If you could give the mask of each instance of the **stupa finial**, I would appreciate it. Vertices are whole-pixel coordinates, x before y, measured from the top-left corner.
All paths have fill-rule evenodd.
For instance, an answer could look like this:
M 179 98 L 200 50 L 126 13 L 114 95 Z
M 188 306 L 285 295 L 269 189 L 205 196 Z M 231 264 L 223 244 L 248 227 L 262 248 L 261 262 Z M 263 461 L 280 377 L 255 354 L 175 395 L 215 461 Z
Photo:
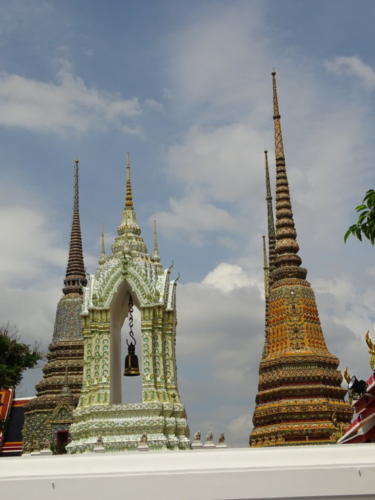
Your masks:
M 125 166 L 125 178 L 124 201 L 124 205 L 120 224 L 117 229 L 118 234 L 112 246 L 112 252 L 115 253 L 126 251 L 127 252 L 139 252 L 143 254 L 147 254 L 147 249 L 145 244 L 141 235 L 141 230 L 136 219 L 136 214 L 133 202 L 132 189 L 131 168 L 130 153 L 126 153 Z
M 266 150 L 264 151 L 265 157 L 265 170 L 266 192 L 267 214 L 268 236 L 269 275 L 270 277 L 275 266 L 276 255 L 275 248 L 276 237 L 275 236 L 275 229 L 271 188 L 268 159 L 268 151 Z
M 125 208 L 133 208 L 132 190 L 131 179 L 131 165 L 130 154 L 128 151 L 126 154 L 126 179 L 125 200 Z
M 73 293 L 82 293 L 82 286 L 86 286 L 87 282 L 83 256 L 79 207 L 79 160 L 76 160 L 74 167 L 74 189 L 73 210 L 70 241 L 68 262 L 65 276 L 63 292 L 65 295 Z
M 265 298 L 267 301 L 269 294 L 269 262 L 267 256 L 266 244 L 265 239 L 265 235 L 262 235 L 263 245 L 263 262 L 264 278 L 264 282 Z
M 299 246 L 297 242 L 296 233 L 292 209 L 286 169 L 282 135 L 276 81 L 276 72 L 272 71 L 273 97 L 273 112 L 275 143 L 276 171 L 276 255 L 275 269 L 272 271 L 271 280 L 273 282 L 280 279 L 293 277 L 306 279 L 307 270 L 301 267 L 302 261 L 298 254 Z
M 153 222 L 153 259 L 159 261 L 160 261 L 158 242 L 157 223 L 155 219 Z
M 277 90 L 276 76 L 276 72 L 274 70 L 272 73 L 273 97 L 273 115 L 275 131 L 275 154 L 276 160 L 281 157 L 284 158 L 284 152 L 282 135 L 279 108 Z
M 102 225 L 101 230 L 101 255 L 105 257 L 106 256 L 105 241 L 104 229 L 104 225 Z
M 100 254 L 99 263 L 101 263 L 105 262 L 106 258 L 105 238 L 104 230 L 104 226 L 103 223 L 101 227 L 100 242 L 100 248 L 101 252 Z

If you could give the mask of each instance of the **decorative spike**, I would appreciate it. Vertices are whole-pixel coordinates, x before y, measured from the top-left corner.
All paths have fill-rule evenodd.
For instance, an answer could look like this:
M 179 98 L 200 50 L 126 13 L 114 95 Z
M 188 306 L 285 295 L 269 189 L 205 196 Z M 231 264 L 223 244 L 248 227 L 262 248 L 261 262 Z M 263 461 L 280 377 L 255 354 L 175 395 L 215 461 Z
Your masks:
M 153 222 L 153 259 L 159 261 L 160 261 L 160 258 L 158 245 L 158 241 L 157 224 L 155 219 Z
M 271 280 L 273 282 L 280 279 L 293 277 L 297 278 L 306 279 L 307 270 L 301 267 L 302 261 L 298 254 L 299 248 L 297 241 L 288 183 L 285 161 L 282 137 L 280 116 L 278 102 L 276 80 L 276 73 L 272 71 L 273 93 L 273 99 L 275 146 L 276 168 L 276 255 L 275 268 L 272 273 Z
M 280 118 L 281 118 L 279 111 L 276 78 L 276 73 L 274 70 L 272 73 L 273 95 L 273 115 L 275 131 L 275 155 L 276 159 L 285 157 L 283 143 Z
M 268 300 L 269 292 L 269 263 L 267 257 L 267 253 L 266 246 L 265 237 L 263 234 L 262 238 L 263 242 L 263 261 L 264 279 L 265 299 Z
M 266 191 L 267 214 L 268 228 L 268 244 L 269 266 L 269 279 L 275 267 L 276 256 L 275 247 L 276 242 L 274 220 L 272 199 L 270 179 L 269 171 L 268 158 L 268 151 L 266 150 L 264 151 L 265 157 L 265 169 Z M 271 282 L 268 284 L 271 285 Z
M 147 254 L 147 248 L 141 235 L 141 230 L 137 222 L 136 217 L 135 209 L 133 204 L 132 189 L 131 174 L 130 153 L 127 153 L 125 165 L 126 169 L 126 176 L 124 196 L 124 204 L 122 216 L 120 224 L 117 228 L 118 235 L 115 240 L 112 246 L 112 252 L 116 254 L 120 252 L 139 252 L 143 254 Z
M 82 294 L 82 287 L 86 286 L 87 282 L 83 256 L 81 233 L 79 207 L 79 160 L 75 160 L 74 192 L 73 213 L 72 220 L 70 244 L 69 251 L 69 255 L 63 291 L 64 295 L 71 294 Z
M 105 257 L 106 256 L 105 241 L 104 229 L 104 225 L 102 225 L 101 238 L 101 255 Z
M 106 259 L 105 239 L 104 230 L 104 225 L 102 225 L 101 230 L 100 241 L 101 255 L 100 253 L 99 263 L 104 263 Z
M 126 182 L 125 203 L 125 208 L 133 208 L 132 190 L 131 179 L 131 167 L 130 154 L 128 151 L 126 154 Z

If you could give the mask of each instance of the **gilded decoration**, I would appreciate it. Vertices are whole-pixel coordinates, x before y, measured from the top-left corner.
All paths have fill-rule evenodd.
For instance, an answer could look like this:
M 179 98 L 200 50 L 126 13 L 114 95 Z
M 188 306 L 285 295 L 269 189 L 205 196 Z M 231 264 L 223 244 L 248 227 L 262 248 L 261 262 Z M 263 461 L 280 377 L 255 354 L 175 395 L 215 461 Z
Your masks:
M 365 335 L 365 340 L 367 345 L 369 349 L 370 359 L 370 365 L 372 370 L 375 371 L 375 344 L 373 343 L 369 333 L 369 331 L 367 331 Z

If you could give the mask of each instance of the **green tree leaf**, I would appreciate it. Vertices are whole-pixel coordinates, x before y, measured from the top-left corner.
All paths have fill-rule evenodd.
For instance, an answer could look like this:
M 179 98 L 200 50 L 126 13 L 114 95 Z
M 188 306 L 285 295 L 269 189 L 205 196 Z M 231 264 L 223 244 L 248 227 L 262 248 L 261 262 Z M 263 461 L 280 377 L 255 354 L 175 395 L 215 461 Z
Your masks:
M 0 388 L 9 388 L 17 386 L 22 379 L 22 375 L 25 369 L 34 367 L 38 361 L 43 357 L 36 345 L 33 348 L 30 346 L 21 342 L 20 341 L 16 328 L 8 323 L 0 326 Z
M 350 236 L 354 236 L 361 241 L 363 236 L 369 240 L 373 246 L 375 243 L 375 189 L 371 189 L 366 192 L 363 202 L 354 209 L 359 213 L 359 215 L 356 223 L 350 226 L 344 235 L 344 241 L 345 243 Z

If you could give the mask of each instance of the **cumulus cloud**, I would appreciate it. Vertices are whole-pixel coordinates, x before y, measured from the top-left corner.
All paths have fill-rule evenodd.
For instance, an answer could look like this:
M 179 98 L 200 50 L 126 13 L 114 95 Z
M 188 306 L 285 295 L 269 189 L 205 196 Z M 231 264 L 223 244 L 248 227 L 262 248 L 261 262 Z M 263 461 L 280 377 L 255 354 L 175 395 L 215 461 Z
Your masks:
M 146 106 L 152 110 L 158 112 L 162 112 L 164 109 L 163 104 L 158 101 L 157 101 L 154 99 L 149 98 L 144 101 L 145 106 Z
M 201 281 L 183 284 L 178 287 L 178 306 L 177 357 L 182 396 L 188 412 L 189 422 L 192 432 L 199 430 L 204 433 L 211 430 L 218 434 L 224 431 L 230 445 L 245 446 L 248 441 L 249 427 L 255 395 L 258 366 L 264 338 L 263 329 L 263 319 L 264 304 L 258 287 L 251 284 L 248 274 L 241 266 L 223 262 L 208 273 Z M 247 423 L 237 424 L 233 422 L 240 414 L 248 416 Z
M 187 224 L 188 212 L 198 194 L 211 206 L 225 211 L 237 221 L 237 226 L 253 228 L 248 237 L 265 231 L 263 149 L 270 149 L 271 176 L 274 175 L 271 79 L 269 74 L 276 60 L 280 69 L 278 82 L 286 155 L 296 217 L 298 230 L 305 238 L 304 227 L 309 227 L 309 235 L 317 249 L 322 238 L 330 242 L 329 248 L 337 247 L 349 222 L 349 210 L 356 202 L 355 193 L 361 193 L 366 179 L 370 177 L 372 146 L 368 132 L 371 128 L 364 103 L 343 101 L 340 95 L 332 96 L 332 89 L 317 76 L 320 67 L 311 72 L 311 62 L 298 54 L 298 63 L 290 59 L 290 52 L 264 31 L 264 11 L 253 4 L 243 5 L 239 8 L 225 5 L 191 23 L 173 37 L 173 42 L 167 52 L 169 59 L 168 74 L 172 100 L 177 107 L 183 102 L 185 116 L 189 116 L 189 124 L 176 142 L 168 147 L 166 169 L 168 176 L 181 186 L 181 198 L 174 197 L 169 209 L 162 212 L 167 223 L 165 229 L 180 230 L 203 242 L 202 232 L 206 231 L 207 220 L 204 214 L 192 224 Z M 221 242 L 225 245 L 233 224 L 228 227 L 221 223 Z M 224 31 L 229 39 L 221 37 Z
M 40 344 L 42 352 L 47 352 L 47 347 L 52 338 L 53 324 L 57 300 L 61 294 L 62 280 L 66 263 L 67 249 L 62 248 L 60 239 L 56 231 L 52 229 L 45 210 L 36 204 L 28 202 L 13 204 L 7 204 L 2 196 L 0 206 L 0 228 L 2 236 L 2 244 L 0 248 L 0 284 L 1 290 L 0 313 L 1 323 L 9 322 L 17 327 L 21 340 L 33 346 L 35 341 Z M 17 396 L 29 396 L 34 394 L 34 387 L 41 377 L 41 369 L 45 361 L 40 361 L 38 367 L 25 372 L 21 384 L 17 389 Z M 7 190 L 3 183 L 1 191 L 3 195 Z
M 46 221 L 46 217 L 41 209 L 18 205 L 14 205 L 2 206 L 0 212 L 0 226 L 2 234 L 2 243 L 0 251 L 1 256 L 0 261 L 0 272 L 3 279 L 20 279 L 29 280 L 38 277 L 41 269 L 47 265 L 61 266 L 65 263 L 66 255 L 66 250 L 64 250 L 57 245 L 58 239 L 57 232 L 48 227 Z M 19 231 L 14 229 L 19 227 Z
M 244 110 L 242 106 L 244 99 L 248 100 L 259 92 L 262 85 L 262 77 L 258 69 L 263 68 L 268 74 L 267 60 L 261 59 L 267 50 L 268 40 L 262 34 L 265 18 L 264 9 L 253 3 L 244 3 L 240 6 L 227 3 L 214 6 L 207 12 L 203 11 L 182 29 L 167 38 L 168 44 L 166 51 L 169 58 L 169 64 L 167 68 L 169 84 L 168 93 L 184 110 L 193 107 L 200 116 L 219 116 L 221 109 L 231 107 L 235 115 Z M 252 100 L 251 108 L 262 106 L 261 101 Z M 278 51 L 275 46 L 275 56 Z
M 0 312 L 0 324 L 9 322 L 17 327 L 21 340 L 32 346 L 37 341 L 43 354 L 48 352 L 48 345 L 51 341 L 57 303 L 62 294 L 63 281 L 67 261 L 70 218 L 66 221 L 65 232 L 63 236 L 56 225 L 58 215 L 37 194 L 28 189 L 24 190 L 21 186 L 9 183 L 2 179 L 0 190 L 0 230 L 1 234 L 0 257 L 0 287 L 1 291 Z M 30 396 L 35 393 L 35 386 L 42 378 L 42 368 L 45 363 L 45 359 L 38 363 L 37 367 L 24 372 L 23 379 L 16 392 L 19 397 Z M 98 258 L 85 253 L 85 264 L 89 267 L 96 264 Z
M 365 332 L 369 330 L 375 333 L 375 294 L 371 280 L 367 282 L 357 283 L 351 278 L 343 277 L 325 278 L 317 279 L 315 287 L 323 323 L 327 325 L 326 335 L 328 344 L 338 354 L 343 366 L 347 366 L 364 378 L 368 377 L 368 351 L 364 340 Z M 352 356 L 354 351 L 356 355 Z
M 187 408 L 191 432 L 199 430 L 204 433 L 212 430 L 217 434 L 224 431 L 231 446 L 247 446 L 254 406 L 258 380 L 258 369 L 264 342 L 264 301 L 260 282 L 255 281 L 249 273 L 239 265 L 222 262 L 208 273 L 200 282 L 191 282 L 178 286 L 178 310 L 177 355 L 181 393 Z M 370 285 L 361 292 L 346 279 L 340 278 L 335 280 L 319 279 L 314 287 L 323 330 L 329 351 L 339 357 L 341 370 L 348 366 L 350 372 L 366 379 L 369 375 L 369 358 L 363 337 L 365 330 L 370 327 L 369 320 L 373 314 L 375 297 Z
M 220 263 L 214 270 L 209 272 L 203 280 L 201 284 L 212 286 L 224 292 L 230 292 L 235 289 L 244 287 L 249 286 L 251 282 L 250 278 L 239 265 L 235 265 L 226 263 Z
M 326 69 L 330 72 L 334 73 L 338 75 L 351 76 L 357 78 L 361 82 L 363 86 L 369 90 L 375 90 L 375 70 L 371 66 L 367 64 L 358 56 L 338 56 L 325 62 Z
M 197 192 L 190 192 L 183 198 L 178 199 L 172 198 L 169 201 L 169 210 L 155 213 L 149 220 L 157 220 L 165 233 L 169 236 L 173 236 L 178 231 L 191 241 L 195 245 L 202 246 L 205 241 L 204 233 L 216 233 L 223 230 L 233 233 L 240 232 L 240 227 L 237 220 L 224 208 L 219 207 L 207 201 L 201 193 Z
M 36 340 L 41 343 L 42 349 L 46 350 L 48 344 L 51 340 L 56 305 L 61 293 L 68 253 L 69 221 L 66 227 L 66 234 L 64 238 L 54 223 L 54 217 L 58 215 L 39 199 L 37 195 L 29 190 L 25 192 L 20 188 L 3 182 L 0 189 L 0 229 L 2 237 L 2 243 L 0 247 L 0 285 L 1 289 L 0 314 L 1 322 L 9 322 L 16 325 L 22 338 L 27 342 L 32 343 Z M 88 266 L 97 260 L 87 254 L 84 260 Z M 28 386 L 29 391 L 33 390 L 33 386 Z M 15 205 L 14 196 L 19 201 Z
M 118 96 L 88 86 L 80 77 L 73 74 L 69 65 L 63 65 L 57 75 L 56 82 L 48 82 L 30 79 L 20 75 L 4 73 L 0 74 L 0 125 L 8 127 L 16 127 L 41 132 L 51 132 L 60 134 L 72 131 L 80 133 L 87 132 L 92 129 L 104 129 L 110 126 L 116 126 L 126 132 L 139 133 L 139 129 L 131 120 L 141 114 L 141 107 L 137 98 L 123 99 Z
M 204 194 L 206 198 L 222 202 L 236 202 L 253 193 L 264 179 L 262 155 L 264 149 L 265 136 L 262 134 L 263 130 L 256 129 L 253 124 L 239 121 L 231 124 L 212 126 L 193 125 L 186 133 L 181 143 L 172 145 L 168 151 L 168 173 L 184 184 L 185 189 L 200 189 Z

